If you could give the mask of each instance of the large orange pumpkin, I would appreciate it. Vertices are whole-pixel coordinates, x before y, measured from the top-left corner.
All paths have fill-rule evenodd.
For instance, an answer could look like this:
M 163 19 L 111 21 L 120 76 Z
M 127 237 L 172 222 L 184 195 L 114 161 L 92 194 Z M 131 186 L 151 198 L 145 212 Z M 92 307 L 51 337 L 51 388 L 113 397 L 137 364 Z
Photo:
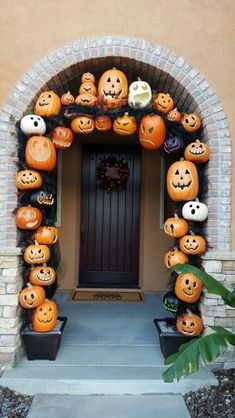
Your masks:
M 42 136 L 32 136 L 28 141 L 26 146 L 25 153 L 26 162 L 29 167 L 41 170 L 50 172 L 55 168 L 56 164 L 56 151 L 54 146 L 51 140 L 46 137 Z
M 189 226 L 187 221 L 184 219 L 177 216 L 173 217 L 175 218 L 169 218 L 165 221 L 164 226 L 164 231 L 168 236 L 176 238 L 179 238 L 185 235 L 188 231 Z
M 42 185 L 42 178 L 41 174 L 33 170 L 22 170 L 17 173 L 16 178 L 16 184 L 17 188 L 24 191 L 25 190 L 31 190 L 40 188 Z
M 27 247 L 26 248 L 24 252 L 24 259 L 26 263 L 31 264 L 38 264 L 45 263 L 49 260 L 50 256 L 50 250 L 48 246 L 44 245 L 40 245 L 35 243 L 34 245 L 30 245 Z
M 32 284 L 28 283 L 26 288 L 25 288 L 20 292 L 19 301 L 20 305 L 24 308 L 27 309 L 31 309 L 35 308 L 43 303 L 45 299 L 45 290 L 40 286 L 32 286 Z
M 188 262 L 188 258 L 187 255 L 182 252 L 175 249 L 172 249 L 165 254 L 164 259 L 164 263 L 167 268 L 170 268 L 178 264 L 183 264 Z
M 46 116 L 48 117 L 53 116 L 59 113 L 61 108 L 61 103 L 60 98 L 55 92 L 51 91 L 44 91 L 38 98 L 36 102 L 34 110 L 35 114 L 42 116 Z
M 164 142 L 166 137 L 166 127 L 163 118 L 157 115 L 146 115 L 141 119 L 139 129 L 139 136 L 140 144 L 145 148 L 151 150 L 159 149 Z
M 34 331 L 41 332 L 47 332 L 52 331 L 55 327 L 57 323 L 57 319 L 58 313 L 57 305 L 53 301 L 46 299 L 45 300 L 45 301 L 33 311 L 32 318 L 32 327 Z
M 210 157 L 210 149 L 208 144 L 204 143 L 203 144 L 200 140 L 196 140 L 195 142 L 189 144 L 185 149 L 184 156 L 186 160 L 191 161 L 197 164 L 202 164 L 208 161 Z
M 34 207 L 28 206 L 22 206 L 17 210 L 16 215 L 16 224 L 19 229 L 26 230 L 33 230 L 37 229 L 40 225 L 42 221 L 42 213 L 40 209 Z
M 170 197 L 173 201 L 186 201 L 195 199 L 198 193 L 199 189 L 199 181 L 198 174 L 196 166 L 192 162 L 183 160 L 181 161 L 177 161 L 170 166 L 168 170 L 167 177 L 167 187 L 168 193 Z
M 60 126 L 58 126 L 52 131 L 51 136 L 52 141 L 54 145 L 57 149 L 63 150 L 67 148 L 72 144 L 73 140 L 73 134 L 72 130 L 66 127 Z
M 183 301 L 189 303 L 194 303 L 198 301 L 201 295 L 203 286 L 203 282 L 199 279 L 192 273 L 188 273 L 186 274 L 181 274 L 177 277 L 175 285 L 175 293 L 178 298 Z
M 199 255 L 205 253 L 206 249 L 206 242 L 202 236 L 198 235 L 186 235 L 180 239 L 179 244 L 181 251 L 182 251 L 186 254 L 193 255 Z
M 118 108 L 122 102 L 122 100 L 128 98 L 128 82 L 125 74 L 121 71 L 114 68 L 104 72 L 99 81 L 98 88 L 98 95 L 104 98 L 105 105 L 109 108 Z
M 200 316 L 195 314 L 189 313 L 184 313 L 177 318 L 176 327 L 179 333 L 186 336 L 195 337 L 201 334 L 203 330 L 203 323 Z
M 37 229 L 37 230 L 34 234 L 34 239 L 40 244 L 44 244 L 48 245 L 55 244 L 55 243 L 58 239 L 58 230 L 56 227 L 52 226 L 41 226 L 41 227 Z
M 54 282 L 56 278 L 56 274 L 55 270 L 51 267 L 48 267 L 44 262 L 43 266 L 37 266 L 32 269 L 30 273 L 29 279 L 30 281 L 33 285 L 48 286 L 54 283 Z

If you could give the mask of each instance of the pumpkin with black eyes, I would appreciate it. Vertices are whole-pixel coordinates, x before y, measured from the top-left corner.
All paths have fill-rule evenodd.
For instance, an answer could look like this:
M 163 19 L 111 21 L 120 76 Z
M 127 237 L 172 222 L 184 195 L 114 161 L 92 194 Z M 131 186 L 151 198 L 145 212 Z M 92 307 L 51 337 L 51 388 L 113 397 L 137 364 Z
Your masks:
M 139 140 L 141 145 L 145 148 L 150 150 L 154 150 L 160 148 L 165 141 L 166 133 L 166 128 L 165 123 L 162 117 L 158 115 L 146 115 L 140 120 L 139 133 Z
M 34 239 L 40 244 L 44 244 L 48 245 L 55 244 L 58 239 L 58 230 L 56 227 L 52 226 L 41 226 L 41 227 L 37 229 L 37 230 L 34 234 Z
M 135 108 L 142 108 L 146 106 L 150 103 L 152 96 L 151 88 L 149 84 L 146 82 L 139 79 L 137 80 L 139 81 L 134 81 L 130 86 L 129 88 L 128 103 L 130 107 Z
M 46 190 L 39 190 L 32 193 L 31 192 L 30 199 L 30 203 L 35 206 L 38 207 L 46 208 L 51 207 L 54 205 L 55 201 L 54 197 L 52 193 Z
M 20 128 L 23 133 L 27 136 L 36 135 L 43 135 L 46 131 L 46 124 L 42 117 L 38 115 L 32 114 L 28 114 L 21 119 L 20 124 Z
M 76 97 L 75 102 L 77 105 L 87 107 L 92 107 L 96 106 L 97 102 L 97 100 L 96 96 L 90 93 L 84 93 L 80 94 Z
M 23 289 L 20 293 L 19 298 L 19 302 L 22 307 L 26 309 L 32 309 L 37 307 L 43 303 L 45 299 L 45 290 L 40 286 L 32 286 L 32 284 L 28 283 L 26 288 Z
M 180 122 L 182 117 L 182 114 L 176 109 L 178 108 L 174 108 L 174 109 L 170 111 L 167 115 L 167 119 L 171 122 Z
M 123 99 L 126 99 L 128 95 L 128 83 L 126 75 L 121 71 L 114 68 L 104 72 L 99 81 L 98 88 L 98 95 L 104 99 L 104 104 L 109 108 L 118 108 L 122 103 Z
M 34 285 L 39 285 L 44 287 L 49 286 L 53 284 L 56 278 L 56 273 L 54 269 L 55 268 L 49 267 L 45 264 L 42 265 L 44 266 L 37 266 L 32 269 L 29 276 L 30 283 Z
M 181 123 L 184 128 L 187 132 L 194 132 L 198 131 L 201 127 L 202 123 L 200 116 L 195 113 L 188 113 L 190 114 L 185 114 L 182 116 Z
M 208 213 L 208 209 L 207 205 L 201 202 L 196 197 L 195 201 L 190 201 L 184 204 L 184 205 L 182 209 L 182 214 L 185 219 L 196 222 L 202 222 L 207 219 Z
M 203 330 L 203 323 L 200 316 L 195 314 L 188 313 L 184 313 L 177 318 L 176 327 L 179 333 L 186 336 L 195 337 L 201 334 Z
M 73 95 L 72 95 L 69 90 L 68 92 L 62 95 L 61 98 L 61 103 L 63 106 L 67 106 L 73 104 L 74 104 L 75 100 Z
M 207 162 L 209 160 L 210 156 L 210 149 L 208 144 L 204 143 L 203 143 L 199 140 L 194 141 L 196 142 L 191 143 L 186 147 L 184 152 L 184 156 L 186 160 L 191 161 L 197 164 L 203 164 Z
M 185 160 L 181 160 L 175 162 L 169 167 L 167 175 L 167 190 L 170 197 L 173 201 L 184 201 L 193 200 L 197 196 L 199 189 L 199 181 L 197 169 L 193 162 L 185 161 Z
M 190 303 L 194 303 L 198 301 L 201 295 L 203 286 L 203 282 L 199 279 L 192 273 L 189 273 L 185 274 L 180 274 L 177 278 L 175 284 L 175 288 L 174 290 L 177 297 L 184 302 Z
M 66 127 L 61 126 L 57 126 L 51 133 L 51 138 L 55 148 L 62 150 L 66 149 L 72 144 L 73 140 L 73 134 L 72 130 Z
M 30 245 L 25 249 L 24 254 L 24 261 L 28 264 L 40 264 L 45 263 L 49 260 L 50 256 L 50 250 L 48 246 L 46 245 L 40 245 L 36 243 L 37 244 Z
M 107 116 L 97 116 L 95 120 L 95 126 L 98 131 L 105 132 L 111 129 L 112 125 L 112 123 L 111 119 Z
M 187 221 L 185 221 L 185 219 L 177 217 L 176 214 L 174 218 L 169 218 L 165 221 L 164 226 L 164 230 L 165 234 L 171 237 L 178 238 L 179 238 L 185 235 L 188 231 L 189 226 Z
M 61 103 L 60 98 L 55 92 L 51 91 L 44 91 L 38 98 L 35 105 L 34 111 L 36 115 L 45 116 L 49 117 L 52 116 L 57 115 L 60 111 L 61 107 Z
M 134 117 L 135 116 L 128 116 L 130 115 L 126 112 L 123 116 L 120 116 L 115 119 L 113 125 L 113 129 L 118 135 L 125 136 L 129 136 L 135 133 L 135 132 L 137 128 L 137 123 Z
M 204 254 L 206 250 L 206 242 L 202 236 L 198 235 L 185 235 L 185 236 L 181 238 L 179 242 L 180 250 L 189 255 L 197 255 Z
M 41 174 L 33 170 L 22 170 L 17 173 L 16 178 L 16 185 L 18 189 L 24 191 L 36 189 L 40 188 L 42 185 L 42 178 Z
M 57 323 L 58 311 L 56 303 L 50 300 L 46 299 L 45 300 L 45 301 L 33 311 L 32 318 L 32 327 L 34 331 L 41 332 L 47 332 L 52 331 L 55 327 Z
M 93 84 L 95 84 L 95 78 L 93 74 L 89 72 L 87 72 L 83 74 L 81 78 L 81 83 L 89 82 Z
M 42 212 L 37 208 L 29 206 L 22 206 L 17 210 L 16 215 L 16 224 L 19 229 L 26 230 L 33 230 L 37 229 L 40 225 L 42 221 Z
M 50 172 L 55 168 L 56 164 L 56 151 L 54 146 L 51 140 L 46 137 L 42 136 L 32 136 L 28 141 L 26 146 L 25 153 L 26 162 L 29 167 L 41 170 Z
M 82 83 L 79 89 L 79 95 L 84 94 L 89 94 L 95 96 L 96 96 L 97 91 L 95 85 L 93 83 L 89 82 L 86 82 Z
M 184 264 L 188 262 L 188 258 L 186 254 L 185 254 L 181 251 L 176 250 L 178 249 L 172 249 L 165 254 L 164 259 L 164 263 L 167 268 L 169 268 L 173 267 L 178 264 Z
M 169 94 L 162 93 L 158 93 L 153 99 L 153 107 L 157 110 L 165 114 L 169 113 L 174 107 L 174 102 L 172 98 Z
M 185 144 L 183 139 L 181 136 L 177 135 L 169 134 L 164 144 L 164 151 L 168 154 L 172 154 L 176 153 L 180 151 L 184 148 Z
M 87 134 L 91 133 L 95 129 L 95 125 L 94 121 L 91 117 L 83 115 L 84 116 L 78 116 L 73 119 L 71 123 L 71 128 L 73 131 L 74 132 L 80 134 Z

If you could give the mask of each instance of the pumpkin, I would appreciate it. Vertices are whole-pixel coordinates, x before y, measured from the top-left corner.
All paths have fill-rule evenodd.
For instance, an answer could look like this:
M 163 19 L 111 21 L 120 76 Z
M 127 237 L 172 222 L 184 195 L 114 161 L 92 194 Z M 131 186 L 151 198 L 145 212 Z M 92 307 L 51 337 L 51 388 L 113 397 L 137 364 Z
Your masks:
M 171 237 L 178 238 L 179 238 L 185 235 L 188 231 L 189 226 L 187 221 L 184 220 L 186 219 L 180 218 L 179 218 L 176 214 L 174 218 L 169 218 L 165 221 L 164 226 L 164 230 L 165 234 Z
M 41 93 L 36 102 L 34 110 L 35 114 L 37 115 L 50 117 L 51 116 L 57 115 L 60 111 L 61 107 L 61 103 L 60 98 L 55 92 L 51 91 L 46 91 L 42 93 Z
M 26 309 L 32 309 L 37 307 L 43 303 L 45 299 L 45 290 L 40 286 L 32 286 L 32 284 L 28 283 L 27 282 L 27 287 L 23 289 L 20 293 L 19 298 L 19 302 L 22 307 Z
M 195 132 L 199 130 L 202 124 L 202 122 L 200 116 L 195 113 L 188 113 L 190 114 L 185 114 L 182 116 L 181 123 L 184 128 L 187 132 Z
M 126 112 L 123 116 L 120 116 L 115 119 L 113 125 L 113 129 L 118 135 L 125 136 L 129 136 L 134 134 L 137 128 L 137 123 L 134 117 L 132 116 L 128 116 L 130 115 Z
M 145 148 L 150 150 L 154 150 L 160 148 L 163 143 L 164 143 L 166 135 L 166 127 L 163 118 L 157 115 L 146 115 L 141 119 L 139 129 L 139 136 L 140 144 Z
M 178 249 L 172 249 L 165 254 L 164 259 L 164 263 L 167 268 L 169 268 L 173 267 L 178 264 L 183 264 L 188 262 L 188 258 L 186 254 L 185 254 L 181 251 L 176 250 Z
M 84 93 L 80 94 L 76 97 L 75 102 L 78 105 L 88 107 L 92 107 L 96 106 L 97 102 L 97 99 L 95 95 L 88 93 Z
M 151 88 L 149 84 L 147 82 L 143 81 L 139 78 L 138 81 L 134 81 L 130 86 L 129 88 L 128 101 L 129 106 L 133 108 L 142 108 L 146 106 L 150 103 L 152 96 Z
M 186 274 L 180 274 L 177 278 L 175 284 L 175 293 L 178 298 L 183 301 L 189 303 L 194 303 L 198 301 L 201 295 L 203 286 L 203 282 L 199 279 L 192 273 L 188 273 Z
M 16 184 L 17 188 L 23 191 L 31 190 L 40 188 L 42 185 L 42 178 L 41 174 L 33 170 L 20 170 L 16 175 Z
M 164 308 L 169 311 L 173 313 L 178 313 L 178 312 L 183 305 L 182 301 L 176 297 L 174 293 L 170 291 L 171 292 L 168 292 L 164 295 L 163 300 Z
M 29 167 L 41 170 L 50 172 L 55 168 L 56 164 L 56 153 L 55 148 L 51 140 L 46 137 L 42 136 L 32 136 L 28 141 L 26 146 L 25 153 L 26 162 Z
M 95 120 L 95 126 L 98 131 L 105 132 L 111 129 L 112 125 L 112 123 L 111 119 L 107 116 L 97 116 Z
M 190 201 L 184 204 L 183 208 L 182 209 L 182 214 L 184 218 L 191 221 L 202 222 L 207 218 L 208 214 L 208 208 L 206 204 L 202 203 L 196 197 L 195 201 Z
M 37 266 L 32 269 L 29 276 L 30 283 L 34 285 L 39 285 L 45 287 L 53 284 L 56 278 L 56 274 L 55 270 L 51 267 L 49 267 L 45 264 L 42 265 L 44 266 Z
M 47 332 L 52 331 L 55 327 L 57 323 L 57 321 L 58 311 L 56 303 L 50 300 L 46 299 L 45 300 L 45 301 L 33 311 L 32 316 L 32 327 L 34 331 L 41 332 Z
M 179 244 L 181 252 L 182 251 L 186 254 L 193 255 L 197 255 L 205 253 L 206 249 L 206 243 L 204 239 L 204 238 L 199 235 L 185 235 L 185 236 L 181 238 Z
M 193 162 L 185 161 L 185 160 L 181 160 L 175 162 L 169 167 L 167 175 L 167 190 L 170 197 L 173 201 L 186 201 L 194 199 L 197 195 L 199 190 L 199 181 L 197 169 Z
M 37 229 L 37 230 L 34 234 L 34 238 L 39 244 L 43 244 L 50 245 L 55 243 L 58 239 L 58 230 L 56 227 L 52 226 L 41 226 L 41 227 Z
M 123 99 L 126 99 L 128 95 L 128 82 L 125 74 L 121 71 L 114 68 L 104 72 L 101 77 L 99 81 L 98 88 L 98 95 L 104 98 L 105 105 L 109 108 L 118 108 L 121 104 Z
M 199 140 L 194 141 L 196 142 L 191 143 L 186 147 L 184 152 L 184 156 L 186 160 L 191 161 L 198 164 L 202 164 L 208 161 L 210 157 L 210 149 L 208 144 L 204 143 L 203 143 Z
M 169 94 L 163 93 L 158 93 L 153 99 L 153 107 L 157 110 L 165 114 L 169 113 L 174 107 L 174 102 L 172 98 Z
M 43 135 L 46 131 L 46 124 L 42 117 L 34 114 L 28 114 L 21 119 L 20 124 L 20 128 L 23 133 L 27 136 L 36 135 Z
M 61 99 L 61 104 L 65 106 L 72 105 L 70 104 L 74 104 L 75 100 L 73 95 L 72 95 L 69 90 L 68 92 L 62 95 L 60 101 Z
M 52 131 L 51 136 L 52 141 L 55 147 L 56 148 L 62 150 L 66 149 L 72 144 L 73 140 L 73 133 L 71 129 L 66 127 L 60 126 L 58 126 Z
M 180 151 L 184 148 L 185 144 L 184 141 L 181 136 L 177 135 L 169 134 L 164 144 L 164 151 L 168 154 L 172 154 L 176 153 Z
M 45 263 L 49 260 L 50 256 L 50 250 L 48 246 L 44 245 L 40 245 L 36 243 L 32 245 L 27 246 L 24 252 L 24 259 L 26 263 L 31 264 L 38 264 Z
M 16 215 L 16 224 L 19 229 L 26 230 L 33 230 L 37 229 L 40 225 L 42 221 L 42 212 L 38 209 L 34 207 L 28 206 L 22 206 L 17 210 Z
M 35 206 L 38 207 L 43 207 L 47 208 L 53 206 L 55 201 L 53 194 L 48 191 L 44 190 L 40 190 L 33 192 L 30 196 L 30 203 Z
M 88 116 L 82 115 L 84 116 L 78 116 L 73 119 L 71 123 L 71 130 L 72 128 L 73 132 L 83 134 L 87 134 L 91 133 L 94 129 L 95 128 L 95 124 L 92 118 Z
M 93 84 L 95 84 L 95 78 L 93 74 L 89 72 L 87 72 L 83 74 L 81 78 L 81 81 L 82 83 L 89 82 Z
M 97 91 L 95 85 L 93 83 L 89 82 L 86 82 L 82 83 L 79 89 L 79 95 L 84 94 L 89 94 L 95 96 L 96 96 Z
M 167 119 L 172 122 L 180 122 L 182 117 L 182 114 L 176 109 L 178 108 L 175 108 L 168 113 L 167 114 Z
M 199 315 L 188 313 L 184 313 L 178 317 L 176 323 L 176 327 L 179 333 L 183 335 L 188 336 L 195 337 L 201 334 L 203 330 L 203 323 Z

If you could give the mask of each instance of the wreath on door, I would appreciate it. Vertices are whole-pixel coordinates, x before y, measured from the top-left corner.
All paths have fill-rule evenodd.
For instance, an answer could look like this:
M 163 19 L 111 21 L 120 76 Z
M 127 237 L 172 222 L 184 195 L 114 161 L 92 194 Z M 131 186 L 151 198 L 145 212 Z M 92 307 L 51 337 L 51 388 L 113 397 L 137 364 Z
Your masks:
M 125 188 L 128 181 L 130 170 L 128 166 L 128 163 L 121 159 L 118 160 L 117 158 L 111 156 L 102 159 L 97 166 L 97 171 L 96 182 L 97 186 L 109 192 L 116 191 L 120 191 Z

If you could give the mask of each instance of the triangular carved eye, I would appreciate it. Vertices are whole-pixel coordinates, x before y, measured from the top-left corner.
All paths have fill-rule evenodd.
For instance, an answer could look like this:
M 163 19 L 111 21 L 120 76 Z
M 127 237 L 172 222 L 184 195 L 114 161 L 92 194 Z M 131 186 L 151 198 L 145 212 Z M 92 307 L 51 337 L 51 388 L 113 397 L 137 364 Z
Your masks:
M 179 170 L 177 169 L 175 173 L 175 175 L 179 175 Z
M 107 82 L 111 82 L 111 78 L 109 77 L 108 76 Z
M 187 168 L 185 171 L 185 174 L 190 174 L 190 173 Z
M 154 128 L 155 127 L 152 127 L 148 129 L 148 133 L 151 134 L 153 132 Z

